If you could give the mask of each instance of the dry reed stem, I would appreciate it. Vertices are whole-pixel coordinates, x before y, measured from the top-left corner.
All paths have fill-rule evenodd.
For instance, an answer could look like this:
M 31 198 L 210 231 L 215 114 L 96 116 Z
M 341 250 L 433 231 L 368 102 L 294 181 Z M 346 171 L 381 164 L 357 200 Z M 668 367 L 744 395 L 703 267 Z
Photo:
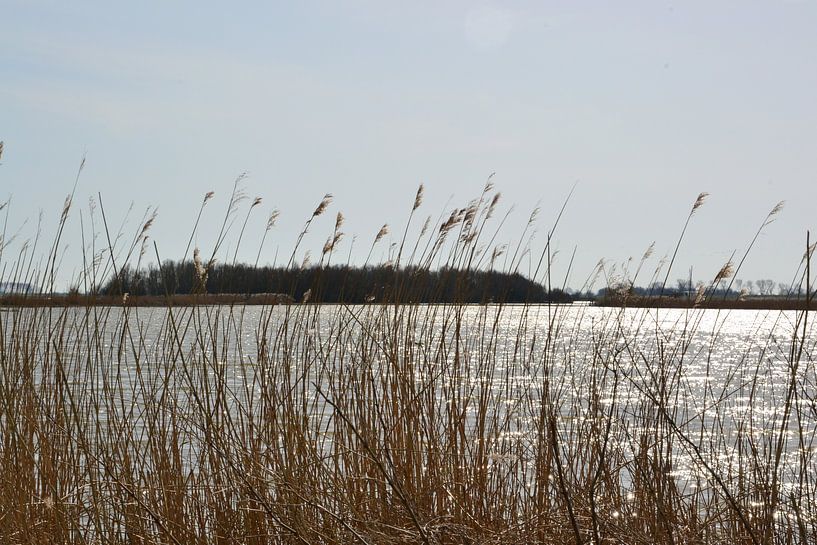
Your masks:
M 413 291 L 432 295 L 440 286 L 424 285 L 417 274 L 385 291 L 382 305 L 271 304 L 250 309 L 245 299 L 179 309 L 168 292 L 163 310 L 132 308 L 134 297 L 122 295 L 117 306 L 23 307 L 0 315 L 0 542 L 17 543 L 407 543 L 809 543 L 817 539 L 817 463 L 813 407 L 817 401 L 813 334 L 807 312 L 781 314 L 777 326 L 794 331 L 787 344 L 772 332 L 759 333 L 727 357 L 738 358 L 725 374 L 712 374 L 722 340 L 718 324 L 706 331 L 703 310 L 662 311 L 663 324 L 650 312 L 537 305 L 465 305 L 454 292 L 451 303 L 440 305 L 399 304 Z M 455 279 L 455 290 L 464 290 L 480 251 L 492 268 L 508 247 L 480 242 L 480 233 L 495 230 L 491 179 L 479 198 L 443 217 L 414 244 L 419 270 L 440 262 Z M 102 211 L 109 259 L 129 255 L 136 240 L 144 247 L 153 216 L 140 223 L 130 247 L 119 248 Z M 218 252 L 205 263 L 196 247 L 192 257 L 198 283 L 204 288 Z M 541 261 L 548 286 L 554 254 L 549 243 L 561 213 L 550 230 Z M 343 215 L 337 214 L 325 254 L 329 256 L 342 237 Z M 599 265 L 596 271 L 625 286 L 630 274 Z M 507 268 L 515 271 L 528 248 L 523 235 Z M 327 194 L 307 221 L 300 238 L 330 203 Z M 50 277 L 48 271 L 12 274 L 15 281 Z M 731 260 L 715 276 L 715 285 L 733 276 Z M 422 185 L 415 196 L 407 225 L 424 197 Z M 307 288 L 302 301 L 319 300 L 319 293 Z M 225 245 L 228 218 L 214 245 Z M 2 262 L 0 270 L 26 271 L 17 264 Z M 236 187 L 225 217 L 235 215 Z M 687 222 L 706 197 L 703 193 L 694 203 Z M 373 241 L 378 242 L 389 232 L 385 224 Z M 651 255 L 651 245 L 632 276 Z M 809 262 L 803 280 L 810 287 Z

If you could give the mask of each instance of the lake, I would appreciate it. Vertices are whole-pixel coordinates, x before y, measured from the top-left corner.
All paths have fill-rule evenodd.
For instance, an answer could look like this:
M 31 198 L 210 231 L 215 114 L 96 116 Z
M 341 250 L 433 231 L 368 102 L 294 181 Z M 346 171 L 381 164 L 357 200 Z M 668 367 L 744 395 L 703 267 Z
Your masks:
M 593 517 L 640 517 L 665 501 L 675 510 L 703 517 L 732 510 L 737 516 L 720 521 L 723 528 L 766 517 L 773 527 L 815 525 L 817 386 L 814 321 L 801 312 L 733 310 L 623 309 L 576 305 L 396 306 L 295 305 L 234 307 L 18 309 L 0 314 L 6 402 L 0 437 L 21 433 L 14 410 L 52 439 L 34 433 L 30 440 L 35 454 L 29 474 L 33 487 L 61 486 L 78 506 L 120 490 L 116 482 L 129 482 L 162 510 L 154 483 L 168 480 L 167 470 L 187 477 L 174 485 L 189 497 L 240 474 L 276 482 L 294 476 L 312 494 L 336 486 L 362 497 L 392 497 L 438 514 L 475 501 L 501 502 L 504 515 L 517 520 L 538 502 L 574 497 L 574 509 L 587 508 Z M 75 473 L 67 484 L 43 473 L 43 454 L 52 451 L 71 459 Z M 352 509 L 339 498 L 332 499 L 333 509 Z M 98 490 L 82 484 L 93 477 L 103 483 Z M 78 525 L 93 525 L 85 511 Z M 220 482 L 219 471 L 233 476 Z

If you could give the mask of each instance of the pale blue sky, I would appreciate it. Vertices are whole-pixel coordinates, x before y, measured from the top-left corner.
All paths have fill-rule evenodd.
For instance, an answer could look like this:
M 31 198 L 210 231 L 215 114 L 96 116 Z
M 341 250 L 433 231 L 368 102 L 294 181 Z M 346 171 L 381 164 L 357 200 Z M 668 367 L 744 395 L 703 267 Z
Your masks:
M 578 246 L 572 285 L 577 288 L 600 258 L 620 263 L 656 241 L 655 263 L 671 250 L 691 204 L 702 190 L 712 194 L 693 222 L 672 278 L 685 276 L 691 265 L 699 279 L 711 278 L 733 250 L 743 249 L 766 214 L 780 199 L 788 201 L 777 221 L 766 229 L 740 277 L 789 280 L 802 254 L 806 230 L 817 226 L 817 1 L 655 2 L 241 2 L 65 2 L 0 0 L 0 139 L 6 142 L 0 173 L 0 202 L 12 197 L 9 231 L 23 227 L 17 244 L 32 236 L 40 209 L 44 211 L 44 232 L 52 233 L 81 157 L 87 153 L 87 166 L 79 182 L 76 205 L 87 208 L 88 197 L 101 191 L 108 215 L 119 221 L 133 200 L 132 232 L 146 205 L 157 205 L 160 213 L 152 232 L 164 257 L 180 257 L 204 192 L 214 190 L 196 245 L 210 249 L 234 177 L 247 170 L 246 193 L 265 199 L 251 218 L 242 258 L 253 262 L 268 211 L 277 206 L 283 212 L 260 261 L 269 263 L 277 245 L 288 256 L 301 225 L 326 191 L 336 195 L 329 215 L 316 224 L 306 246 L 318 255 L 338 209 L 347 215 L 345 253 L 353 233 L 358 235 L 355 254 L 365 256 L 370 240 L 385 221 L 396 231 L 403 225 L 419 182 L 427 186 L 425 213 L 438 215 L 450 196 L 460 205 L 477 194 L 492 171 L 505 206 L 517 206 L 502 240 L 514 240 L 538 200 L 542 207 L 540 233 L 533 246 L 541 249 L 545 232 L 574 182 L 579 182 L 555 241 L 566 261 L 574 246 Z M 78 207 L 66 234 L 65 278 L 79 267 Z

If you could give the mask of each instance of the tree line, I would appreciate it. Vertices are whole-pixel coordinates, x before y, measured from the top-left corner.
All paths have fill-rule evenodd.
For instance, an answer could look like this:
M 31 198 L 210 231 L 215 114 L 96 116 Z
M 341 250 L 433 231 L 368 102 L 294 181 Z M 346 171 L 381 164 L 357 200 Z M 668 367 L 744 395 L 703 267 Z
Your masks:
M 620 281 L 612 285 L 600 289 L 590 296 L 598 300 L 607 300 L 625 295 L 633 295 L 641 297 L 682 297 L 693 298 L 702 293 L 708 296 L 731 298 L 745 297 L 749 296 L 762 298 L 791 297 L 801 295 L 802 287 L 784 283 L 777 283 L 770 279 L 748 280 L 735 279 L 734 281 L 716 285 L 708 284 L 702 281 L 695 281 L 681 278 L 672 283 L 654 282 L 646 286 L 636 286 L 627 281 Z
M 571 302 L 573 297 L 561 289 L 552 290 L 521 275 L 494 271 L 472 270 L 408 268 L 395 269 L 387 266 L 365 267 L 338 266 L 301 268 L 259 267 L 243 264 L 217 264 L 205 269 L 199 264 L 192 261 L 181 262 L 169 260 L 158 266 L 152 265 L 145 268 L 126 267 L 110 278 L 99 291 L 104 295 L 155 296 L 197 294 L 263 294 L 274 293 L 288 295 L 295 301 L 309 300 L 314 302 L 355 304 L 369 302 L 444 303 L 520 303 Z

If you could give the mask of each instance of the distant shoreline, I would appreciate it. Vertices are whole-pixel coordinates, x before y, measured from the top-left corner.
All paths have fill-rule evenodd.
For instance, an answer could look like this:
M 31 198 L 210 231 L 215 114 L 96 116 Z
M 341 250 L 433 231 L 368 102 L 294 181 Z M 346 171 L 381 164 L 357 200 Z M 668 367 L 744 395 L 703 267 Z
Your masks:
M 214 305 L 231 305 L 235 304 L 258 305 L 292 304 L 295 300 L 286 294 L 180 294 L 165 296 L 150 295 L 136 296 L 90 295 L 63 294 L 47 295 L 6 295 L 0 296 L 0 308 L 71 307 L 106 306 L 151 307 Z
M 50 295 L 28 295 L 12 294 L 0 295 L 0 308 L 76 307 L 103 306 L 147 307 L 184 307 L 206 305 L 283 305 L 296 304 L 296 300 L 287 294 L 267 293 L 259 294 L 210 293 L 206 294 L 178 294 L 166 296 L 149 295 L 133 296 L 58 294 Z M 732 310 L 806 310 L 806 301 L 802 299 L 771 298 L 761 297 L 741 299 L 731 299 L 714 298 L 697 302 L 688 298 L 662 297 L 640 297 L 635 296 L 620 300 L 609 300 L 602 298 L 594 301 L 584 300 L 576 300 L 572 304 L 613 308 L 709 309 Z M 347 302 L 351 305 L 366 304 L 382 304 L 383 300 L 367 303 Z M 817 310 L 817 300 L 812 300 L 808 310 Z M 419 304 L 453 304 L 449 301 L 437 303 L 416 303 Z M 483 303 L 463 303 L 456 304 L 469 305 L 479 305 Z M 516 302 L 507 302 L 506 305 L 525 304 Z M 544 305 L 549 304 L 537 302 L 529 305 Z M 318 304 L 338 304 L 337 302 L 315 303 Z M 570 302 L 551 304 L 570 305 Z
M 731 310 L 806 310 L 806 300 L 781 297 L 749 297 L 744 299 L 713 297 L 699 301 L 686 297 L 665 297 L 631 296 L 623 299 L 608 299 L 600 298 L 594 302 L 595 306 L 604 307 L 647 308 L 682 309 L 708 309 Z M 809 310 L 817 310 L 817 300 L 811 300 Z

